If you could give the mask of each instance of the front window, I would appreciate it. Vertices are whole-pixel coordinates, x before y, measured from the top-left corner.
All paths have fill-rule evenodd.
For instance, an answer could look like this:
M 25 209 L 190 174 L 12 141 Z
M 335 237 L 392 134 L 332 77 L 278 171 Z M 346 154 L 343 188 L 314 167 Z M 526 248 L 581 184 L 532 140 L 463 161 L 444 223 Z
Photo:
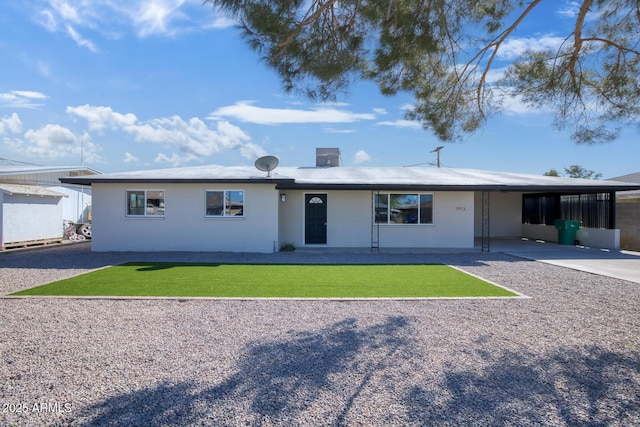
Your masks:
M 165 215 L 165 207 L 164 190 L 127 190 L 127 216 L 156 217 Z
M 395 194 L 391 193 L 389 194 L 376 194 L 374 199 L 375 209 L 375 223 L 382 224 L 433 224 L 433 194 Z
M 244 216 L 244 192 L 240 190 L 209 190 L 205 192 L 206 206 L 206 216 L 213 217 L 240 217 Z

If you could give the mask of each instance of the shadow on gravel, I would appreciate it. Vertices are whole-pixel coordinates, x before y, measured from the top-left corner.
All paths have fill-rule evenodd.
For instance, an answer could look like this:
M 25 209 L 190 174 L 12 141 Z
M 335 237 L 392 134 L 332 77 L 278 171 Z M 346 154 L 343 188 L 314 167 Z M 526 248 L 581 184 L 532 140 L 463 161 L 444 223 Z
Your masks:
M 374 376 L 399 363 L 400 351 L 409 345 L 408 331 L 409 323 L 404 317 L 391 317 L 381 324 L 359 329 L 355 319 L 347 319 L 322 330 L 311 332 L 290 331 L 291 338 L 281 341 L 257 342 L 251 345 L 239 360 L 236 373 L 214 387 L 197 390 L 196 381 L 174 384 L 161 384 L 156 387 L 117 396 L 82 410 L 79 418 L 85 426 L 120 425 L 179 425 L 206 423 L 213 425 L 254 425 L 269 420 L 285 426 L 300 424 L 299 417 L 320 399 L 323 403 L 323 410 L 316 412 L 317 419 L 304 417 L 309 424 L 326 424 L 345 425 L 347 416 L 363 390 Z M 345 377 L 351 380 L 340 383 Z M 335 397 L 327 399 L 329 394 Z
M 355 319 L 344 320 L 317 331 L 289 331 L 290 338 L 253 342 L 240 357 L 234 373 L 212 387 L 197 380 L 173 384 L 163 383 L 154 387 L 119 395 L 81 410 L 75 422 L 85 426 L 120 425 L 417 425 L 563 425 L 580 426 L 637 425 L 640 420 L 640 352 L 631 348 L 617 354 L 595 346 L 584 348 L 562 348 L 543 355 L 498 351 L 492 352 L 469 350 L 470 356 L 476 359 L 478 369 L 460 370 L 453 364 L 442 372 L 426 364 L 429 355 L 417 354 L 413 339 L 416 330 L 406 317 L 392 317 L 377 325 L 359 327 Z
M 472 371 L 451 371 L 444 374 L 444 389 L 449 397 L 443 405 L 435 403 L 436 399 L 427 387 L 414 385 L 405 395 L 405 404 L 411 423 L 421 425 L 463 425 L 473 421 L 474 425 L 557 425 L 580 426 L 635 425 L 640 421 L 640 354 L 636 351 L 627 355 L 603 350 L 595 345 L 581 350 L 558 351 L 546 357 L 509 352 L 503 354 L 486 368 Z

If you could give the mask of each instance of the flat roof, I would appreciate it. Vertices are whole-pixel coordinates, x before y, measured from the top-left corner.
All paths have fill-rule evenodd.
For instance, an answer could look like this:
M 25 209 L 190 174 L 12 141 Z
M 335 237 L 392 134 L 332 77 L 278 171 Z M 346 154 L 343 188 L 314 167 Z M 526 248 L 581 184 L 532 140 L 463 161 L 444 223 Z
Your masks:
M 46 166 L 24 165 L 17 166 L 9 165 L 0 165 L 0 176 L 9 175 L 18 175 L 40 173 L 65 172 L 71 172 L 75 171 L 82 172 L 86 174 L 99 174 L 99 172 L 91 168 L 83 166 Z
M 373 190 L 472 191 L 572 192 L 602 192 L 640 190 L 640 184 L 625 182 L 542 176 L 470 169 L 439 168 L 431 167 L 281 167 L 271 172 L 270 176 L 250 166 L 230 166 L 208 165 L 203 166 L 137 171 L 86 176 L 61 178 L 61 182 L 80 184 L 107 183 L 244 183 L 275 184 L 278 189 L 307 189 L 311 190 L 330 189 L 352 190 L 361 189 Z
M 0 183 L 0 192 L 10 195 L 20 195 L 48 197 L 67 197 L 67 195 L 42 187 L 33 185 L 11 184 L 4 183 Z

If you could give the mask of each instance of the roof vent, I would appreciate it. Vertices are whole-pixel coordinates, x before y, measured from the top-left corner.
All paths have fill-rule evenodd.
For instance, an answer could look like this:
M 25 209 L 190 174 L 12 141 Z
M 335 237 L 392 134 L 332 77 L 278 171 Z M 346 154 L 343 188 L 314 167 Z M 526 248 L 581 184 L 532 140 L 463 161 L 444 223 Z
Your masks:
M 340 152 L 339 148 L 316 148 L 316 167 L 336 167 L 340 166 Z

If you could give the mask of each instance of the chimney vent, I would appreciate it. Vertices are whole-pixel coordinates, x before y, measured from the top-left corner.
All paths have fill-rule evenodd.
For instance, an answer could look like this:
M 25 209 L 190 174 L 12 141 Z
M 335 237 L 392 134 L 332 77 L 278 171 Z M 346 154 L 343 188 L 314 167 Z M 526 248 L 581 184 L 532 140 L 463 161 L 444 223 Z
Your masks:
M 316 167 L 336 167 L 340 166 L 340 152 L 339 148 L 316 148 Z

